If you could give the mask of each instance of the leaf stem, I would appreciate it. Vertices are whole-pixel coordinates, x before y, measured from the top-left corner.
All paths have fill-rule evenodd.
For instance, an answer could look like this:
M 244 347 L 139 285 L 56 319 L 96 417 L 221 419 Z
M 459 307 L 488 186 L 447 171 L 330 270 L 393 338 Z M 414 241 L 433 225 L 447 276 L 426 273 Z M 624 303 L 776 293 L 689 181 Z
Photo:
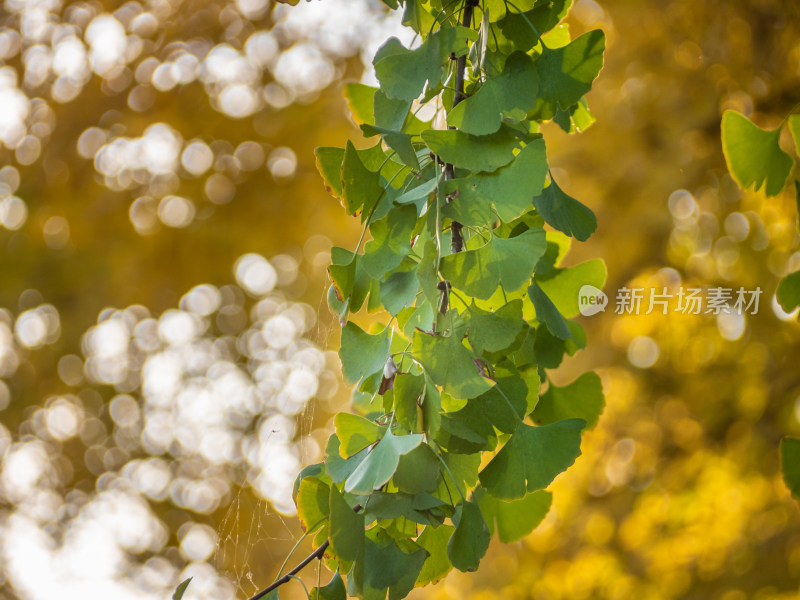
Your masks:
M 297 541 L 286 557 L 280 568 L 276 577 L 276 581 L 280 577 L 283 571 L 291 557 L 306 537 L 315 531 L 319 525 L 325 521 L 328 517 L 326 516 L 321 519 L 306 531 L 303 534 Z
M 535 26 L 531 22 L 528 18 L 526 14 L 517 6 L 508 0 L 504 0 L 504 5 L 505 3 L 507 9 L 510 6 L 516 10 L 517 10 L 519 15 L 524 19 L 538 39 L 541 44 L 542 44 L 543 48 L 548 49 L 542 37 Z
M 441 449 L 438 444 L 435 442 L 440 451 L 440 452 L 435 453 L 450 477 L 463 502 L 466 503 L 467 501 L 464 493 L 461 489 L 452 472 L 447 464 L 441 455 Z
M 291 578 L 294 579 L 300 583 L 304 590 L 307 598 L 308 600 L 312 600 L 309 592 L 304 582 L 300 578 L 295 575 L 290 575 Z

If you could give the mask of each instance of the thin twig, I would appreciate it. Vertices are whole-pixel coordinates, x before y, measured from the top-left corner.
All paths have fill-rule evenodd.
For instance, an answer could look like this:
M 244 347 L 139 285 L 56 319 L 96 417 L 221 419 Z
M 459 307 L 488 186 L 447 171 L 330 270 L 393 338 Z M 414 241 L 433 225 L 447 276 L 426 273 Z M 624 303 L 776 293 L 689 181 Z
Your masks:
M 329 540 L 326 540 L 308 556 L 293 569 L 289 572 L 263 590 L 262 590 L 248 600 L 259 600 L 280 586 L 288 582 L 310 563 L 315 559 L 321 559 L 330 543 Z

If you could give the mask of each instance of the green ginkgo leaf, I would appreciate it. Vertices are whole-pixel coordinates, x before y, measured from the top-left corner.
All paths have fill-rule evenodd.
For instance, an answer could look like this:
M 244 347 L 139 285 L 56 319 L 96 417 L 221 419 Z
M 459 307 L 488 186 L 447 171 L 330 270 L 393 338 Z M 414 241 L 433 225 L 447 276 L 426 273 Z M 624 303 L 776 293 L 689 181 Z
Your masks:
M 582 375 L 566 386 L 557 386 L 551 383 L 545 393 L 541 396 L 537 405 L 531 416 L 532 420 L 538 424 L 548 424 L 568 418 L 579 418 L 586 421 L 586 429 L 594 426 L 603 410 L 605 404 L 601 379 L 597 374 L 590 371 Z
M 345 586 L 341 576 L 337 568 L 333 576 L 327 585 L 320 587 L 314 587 L 310 592 L 310 596 L 311 600 L 346 600 L 347 596 Z
M 416 581 L 418 585 L 424 585 L 430 583 L 435 583 L 444 577 L 452 568 L 447 552 L 448 543 L 454 531 L 454 527 L 447 525 L 442 525 L 438 527 L 426 526 L 422 533 L 417 539 L 417 543 L 427 551 L 429 555 L 425 561 Z
M 412 346 L 413 352 L 433 382 L 442 387 L 444 392 L 458 398 L 472 398 L 488 390 L 492 386 L 481 374 L 472 354 L 455 334 L 447 337 L 431 335 L 419 331 L 415 331 Z
M 509 127 L 502 126 L 497 132 L 483 136 L 473 136 L 458 130 L 438 130 L 430 129 L 422 132 L 421 137 L 430 149 L 444 161 L 458 167 L 474 171 L 493 171 L 510 163 L 514 158 L 514 151 L 521 147 L 521 142 Z
M 537 139 L 525 146 L 518 154 L 511 163 L 491 173 L 477 173 L 468 177 L 449 180 L 445 184 L 445 191 L 451 201 L 443 207 L 443 214 L 465 225 L 487 226 L 496 219 L 491 208 L 503 222 L 509 222 L 517 218 L 524 212 L 530 208 L 534 197 L 542 193 L 548 168 L 544 139 Z
M 476 93 L 454 107 L 447 116 L 447 124 L 466 133 L 481 136 L 496 132 L 500 127 L 504 116 L 517 120 L 523 120 L 536 101 L 539 88 L 539 78 L 537 69 L 531 57 L 522 52 L 516 52 L 509 57 L 502 72 L 496 77 L 488 78 Z
M 364 552 L 365 537 L 364 533 L 365 519 L 363 513 L 357 513 L 346 501 L 336 486 L 330 486 L 330 511 L 329 536 L 332 549 L 340 559 L 347 561 L 354 561 L 360 558 Z
M 505 445 L 484 469 L 480 473 L 480 481 L 489 493 L 498 498 L 505 499 L 521 498 L 528 492 L 546 488 L 556 476 L 571 466 L 580 454 L 581 431 L 586 424 L 582 419 L 566 419 L 549 425 L 533 427 L 522 423 Z
M 354 121 L 357 125 L 366 124 L 375 124 L 374 117 L 374 100 L 377 88 L 359 83 L 348 83 L 344 85 L 344 95 Z
M 791 312 L 795 310 L 800 304 L 800 270 L 787 276 L 780 281 L 776 294 L 777 299 L 784 311 Z
M 410 50 L 404 47 L 397 38 L 390 38 L 378 51 L 373 61 L 376 76 L 385 95 L 390 98 L 410 101 L 418 97 L 427 83 L 429 87 L 435 87 L 441 79 L 444 65 L 448 62 L 451 54 L 458 56 L 467 52 L 468 48 L 467 41 L 476 39 L 478 33 L 463 27 L 450 27 L 436 32 L 427 37 L 420 47 Z
M 560 339 L 565 340 L 571 337 L 571 333 L 567 323 L 552 301 L 542 289 L 535 279 L 528 289 L 528 293 L 535 310 L 537 320 L 544 324 L 552 335 Z
M 579 314 L 579 291 L 585 285 L 591 285 L 601 290 L 606 280 L 607 272 L 604 261 L 600 259 L 594 259 L 574 266 L 561 269 L 557 268 L 551 270 L 545 275 L 536 277 L 538 284 L 554 305 L 560 314 L 566 318 L 573 318 Z
M 400 456 L 398 467 L 393 477 L 394 484 L 402 491 L 412 494 L 417 494 L 425 492 L 432 492 L 436 490 L 441 474 L 441 464 L 430 445 L 423 443 L 408 453 Z
M 597 223 L 594 213 L 587 207 L 567 194 L 552 180 L 548 186 L 538 195 L 533 198 L 533 203 L 536 209 L 545 221 L 556 229 L 581 241 L 587 240 L 596 229 Z
M 186 590 L 192 579 L 192 577 L 189 577 L 178 585 L 172 597 L 172 600 L 181 600 Z
M 386 484 L 392 477 L 397 469 L 400 456 L 409 452 L 415 448 L 421 443 L 423 438 L 423 434 L 413 434 L 401 436 L 396 436 L 388 429 L 380 442 L 373 448 L 361 463 L 346 480 L 344 490 L 350 493 L 368 494 Z
M 382 370 L 388 360 L 390 343 L 389 339 L 384 332 L 373 335 L 367 333 L 352 322 L 348 322 L 342 331 L 341 345 L 339 353 L 342 364 L 342 371 L 346 380 L 352 384 L 367 376 Z
M 542 55 L 535 63 L 540 81 L 539 101 L 533 112 L 542 118 L 549 119 L 554 117 L 558 108 L 566 110 L 573 106 L 587 93 L 591 90 L 593 81 L 598 75 L 603 66 L 603 53 L 605 49 L 605 34 L 600 30 L 593 30 L 582 35 L 560 48 L 544 48 Z
M 782 190 L 793 165 L 793 159 L 779 147 L 780 129 L 770 130 L 761 129 L 744 116 L 732 110 L 726 110 L 722 117 L 722 145 L 729 171 L 741 188 L 748 189 L 752 187 L 757 191 L 763 188 L 767 196 L 775 196 Z
M 387 216 L 374 222 L 369 228 L 373 239 L 365 245 L 362 263 L 365 270 L 373 279 L 382 279 L 386 273 L 396 268 L 409 253 L 411 249 L 411 234 L 417 219 L 416 209 L 412 206 L 394 207 Z
M 387 428 L 382 427 L 374 422 L 361 416 L 350 413 L 340 412 L 334 418 L 334 422 L 337 436 L 340 441 L 339 453 L 341 457 L 347 459 L 380 439 Z
M 296 505 L 301 526 L 305 532 L 309 532 L 326 518 L 329 513 L 329 502 L 330 486 L 319 478 L 311 476 L 304 478 L 300 484 L 296 500 Z
M 800 438 L 788 436 L 783 438 L 780 445 L 781 467 L 784 481 L 794 497 L 800 501 Z
M 364 212 L 369 213 L 376 204 L 382 193 L 382 188 L 380 184 L 380 176 L 378 172 L 374 172 L 367 168 L 352 143 L 348 141 L 345 151 L 342 166 L 341 184 L 342 192 L 342 201 L 348 213 L 354 215 Z
M 447 256 L 442 260 L 441 273 L 457 288 L 476 298 L 487 300 L 497 291 L 500 284 L 507 293 L 517 290 L 530 280 L 533 268 L 546 250 L 546 237 L 543 229 L 530 229 L 513 238 L 501 238 L 494 235 L 486 245 L 474 250 L 470 250 Z
M 508 348 L 514 341 L 524 325 L 522 317 L 522 301 L 516 298 L 493 312 L 484 311 L 474 305 L 470 306 L 468 323 L 469 333 L 469 340 L 477 352 L 489 351 L 496 352 Z
M 552 495 L 549 491 L 539 490 L 528 493 L 522 498 L 515 500 L 507 501 L 498 499 L 487 493 L 481 486 L 475 490 L 473 497 L 478 503 L 491 534 L 497 531 L 499 539 L 505 543 L 510 543 L 520 540 L 532 532 L 542 521 L 549 511 L 552 501 Z
M 476 503 L 468 501 L 459 505 L 453 518 L 456 527 L 447 545 L 447 554 L 453 566 L 462 571 L 476 571 L 481 559 L 487 551 L 491 537 L 486 523 L 479 507 Z

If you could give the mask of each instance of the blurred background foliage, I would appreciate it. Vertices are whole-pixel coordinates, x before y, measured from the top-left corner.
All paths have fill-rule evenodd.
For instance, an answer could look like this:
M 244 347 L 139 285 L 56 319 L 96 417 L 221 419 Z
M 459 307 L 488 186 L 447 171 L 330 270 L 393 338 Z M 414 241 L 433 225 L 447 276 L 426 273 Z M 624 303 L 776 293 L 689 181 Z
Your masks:
M 341 96 L 342 81 L 362 79 L 364 61 L 390 33 L 411 38 L 375 0 L 322 0 L 289 8 L 261 0 L 214 1 L 78 2 L 5 0 L 0 21 L 0 597 L 167 598 L 178 580 L 195 576 L 185 598 L 246 598 L 268 583 L 301 531 L 292 516 L 291 481 L 301 465 L 319 460 L 333 413 L 347 406 L 335 354 L 339 328 L 324 305 L 329 246 L 355 246 L 357 226 L 325 192 L 313 165 L 313 148 L 358 137 Z M 538 531 L 512 546 L 494 543 L 478 574 L 455 574 L 415 595 L 433 598 L 691 598 L 719 600 L 797 598 L 800 575 L 800 513 L 778 476 L 778 441 L 800 431 L 800 390 L 796 316 L 783 313 L 773 300 L 778 278 L 800 267 L 794 198 L 740 193 L 727 174 L 719 142 L 720 115 L 732 107 L 764 127 L 775 127 L 800 99 L 800 4 L 775 0 L 707 1 L 577 0 L 568 19 L 573 35 L 599 25 L 609 37 L 605 68 L 589 98 L 598 123 L 576 138 L 547 128 L 551 164 L 562 187 L 598 213 L 599 231 L 568 260 L 602 257 L 608 263 L 610 310 L 584 320 L 590 345 L 555 373 L 561 383 L 592 367 L 603 376 L 607 408 L 573 469 L 554 484 L 555 505 Z M 615 290 L 624 287 L 739 287 L 763 289 L 758 315 L 614 315 Z

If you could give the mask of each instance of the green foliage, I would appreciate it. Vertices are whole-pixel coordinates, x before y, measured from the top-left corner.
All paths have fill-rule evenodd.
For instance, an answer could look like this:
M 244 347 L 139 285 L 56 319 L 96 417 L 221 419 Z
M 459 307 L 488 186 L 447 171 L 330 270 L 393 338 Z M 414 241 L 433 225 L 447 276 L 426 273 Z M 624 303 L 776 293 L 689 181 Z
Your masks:
M 777 290 L 777 299 L 783 309 L 788 312 L 791 312 L 800 305 L 800 271 L 791 274 L 784 278 L 780 283 Z
M 605 35 L 595 30 L 570 41 L 567 28 L 557 26 L 566 13 L 567 2 L 486 2 L 477 7 L 405 0 L 403 20 L 421 35 L 421 44 L 412 50 L 391 38 L 373 59 L 380 88 L 350 83 L 344 91 L 354 119 L 365 135 L 382 142 L 359 151 L 350 141 L 344 149 L 318 148 L 317 164 L 327 190 L 363 222 L 365 244 L 352 251 L 335 247 L 332 252 L 330 306 L 343 324 L 340 353 L 344 378 L 356 387 L 359 414 L 337 414 L 324 465 L 306 468 L 297 480 L 295 496 L 302 523 L 330 541 L 326 556 L 339 568 L 329 584 L 312 592 L 314 598 L 342 598 L 345 593 L 363 598 L 403 598 L 415 586 L 437 581 L 451 569 L 476 571 L 495 531 L 502 542 L 517 541 L 532 531 L 548 512 L 552 499 L 545 488 L 580 456 L 581 430 L 596 423 L 604 404 L 599 377 L 589 372 L 564 388 L 549 384 L 540 399 L 539 392 L 551 369 L 586 343 L 580 326 L 567 320 L 577 316 L 578 289 L 586 283 L 601 287 L 607 274 L 601 260 L 560 268 L 571 235 L 582 242 L 597 228 L 592 211 L 547 180 L 549 169 L 541 122 L 553 119 L 566 131 L 578 131 L 592 122 L 585 98 L 602 66 Z M 416 118 L 415 105 L 437 99 L 449 128 L 437 128 Z M 376 316 L 358 315 L 359 326 L 349 319 L 365 305 Z M 545 232 L 548 225 L 563 233 Z
M 172 597 L 173 600 L 181 600 L 187 588 L 190 583 L 192 578 L 190 577 L 185 580 L 178 585 Z
M 781 442 L 780 449 L 781 461 L 781 465 L 784 481 L 794 497 L 800 500 L 800 438 L 787 436 Z
M 484 488 L 478 487 L 475 491 L 473 498 L 477 498 L 484 518 L 492 534 L 496 530 L 500 540 L 505 543 L 510 543 L 522 539 L 536 528 L 546 516 L 552 503 L 552 493 L 540 490 L 529 493 L 520 499 L 508 501 L 501 500 L 485 492 Z
M 587 372 L 568 385 L 561 387 L 551 383 L 547 391 L 540 397 L 537 406 L 530 416 L 536 424 L 550 424 L 563 419 L 578 418 L 585 420 L 587 429 L 593 427 L 596 423 L 604 407 L 604 397 L 600 378 L 593 372 Z
M 763 188 L 767 196 L 775 196 L 782 190 L 793 164 L 792 158 L 781 150 L 779 143 L 780 135 L 780 128 L 768 131 L 761 129 L 741 114 L 728 110 L 723 114 L 722 125 L 722 141 L 724 154 L 731 174 L 739 185 L 745 189 L 752 187 L 757 191 Z
M 776 130 L 764 131 L 741 114 L 728 110 L 722 116 L 722 144 L 728 167 L 737 184 L 744 189 L 752 187 L 757 191 L 763 188 L 767 196 L 775 196 L 784 190 L 787 178 L 794 164 L 793 158 L 781 150 L 779 143 L 782 126 L 786 121 L 795 143 L 795 148 L 800 156 L 800 115 L 789 115 Z M 794 496 L 800 500 L 800 442 L 797 438 L 785 437 L 781 443 L 781 465 L 784 481 Z M 800 270 L 781 280 L 776 292 L 778 302 L 785 311 L 790 312 L 800 306 Z M 797 207 L 800 214 L 800 180 L 796 180 L 794 185 Z M 797 226 L 800 231 L 800 219 Z
M 337 570 L 328 584 L 322 587 L 312 589 L 310 593 L 311 600 L 346 600 L 346 592 L 343 580 L 338 570 Z

